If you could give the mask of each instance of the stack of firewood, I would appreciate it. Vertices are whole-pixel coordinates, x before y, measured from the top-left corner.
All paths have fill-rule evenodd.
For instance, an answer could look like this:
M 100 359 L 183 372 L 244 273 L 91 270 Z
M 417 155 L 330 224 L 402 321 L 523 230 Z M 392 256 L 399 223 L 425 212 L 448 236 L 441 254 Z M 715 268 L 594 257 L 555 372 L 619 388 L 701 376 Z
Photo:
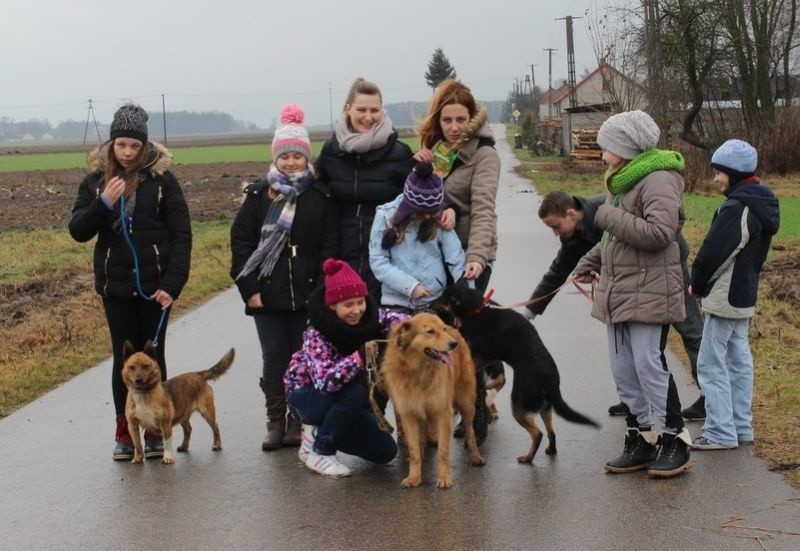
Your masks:
M 573 130 L 571 134 L 572 150 L 569 157 L 579 160 L 601 160 L 602 151 L 597 143 L 598 127 L 588 127 L 577 130 Z

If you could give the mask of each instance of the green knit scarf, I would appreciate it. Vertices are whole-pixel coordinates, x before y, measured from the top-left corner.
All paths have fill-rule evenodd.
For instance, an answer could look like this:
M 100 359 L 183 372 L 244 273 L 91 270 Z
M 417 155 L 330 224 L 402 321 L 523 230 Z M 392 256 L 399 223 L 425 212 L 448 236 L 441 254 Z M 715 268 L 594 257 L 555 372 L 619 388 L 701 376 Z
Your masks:
M 607 170 L 604 177 L 604 181 L 607 188 L 614 196 L 614 206 L 619 206 L 626 192 L 632 188 L 635 184 L 648 175 L 659 170 L 682 170 L 684 166 L 684 159 L 680 153 L 669 150 L 650 149 L 640 154 L 630 161 L 617 171 Z M 603 246 L 608 242 L 609 236 L 608 232 L 604 231 L 601 239 Z

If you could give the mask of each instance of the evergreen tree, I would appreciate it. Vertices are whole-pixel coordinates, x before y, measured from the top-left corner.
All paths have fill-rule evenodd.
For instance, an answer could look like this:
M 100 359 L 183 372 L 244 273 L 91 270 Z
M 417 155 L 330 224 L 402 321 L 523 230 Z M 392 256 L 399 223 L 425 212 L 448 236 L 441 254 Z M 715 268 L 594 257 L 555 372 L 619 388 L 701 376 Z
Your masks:
M 425 78 L 428 85 L 435 89 L 442 81 L 452 78 L 457 78 L 456 71 L 443 52 L 441 48 L 437 48 L 434 52 L 428 65 L 428 70 L 425 74 Z

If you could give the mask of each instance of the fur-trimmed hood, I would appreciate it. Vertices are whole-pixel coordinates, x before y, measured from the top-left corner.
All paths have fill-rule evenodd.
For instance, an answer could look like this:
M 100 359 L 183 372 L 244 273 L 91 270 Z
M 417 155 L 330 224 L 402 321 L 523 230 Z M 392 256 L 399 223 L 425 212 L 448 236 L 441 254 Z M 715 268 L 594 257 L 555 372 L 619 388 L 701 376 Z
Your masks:
M 156 142 L 148 141 L 146 153 L 146 162 L 142 169 L 148 171 L 153 175 L 161 175 L 171 166 L 172 162 L 173 156 L 166 147 Z M 113 140 L 108 140 L 88 153 L 87 158 L 87 163 L 92 171 L 103 171 L 105 167 L 105 163 L 108 158 L 108 150 L 111 146 Z
M 467 129 L 455 145 L 454 149 L 459 150 L 463 148 L 469 141 L 475 138 L 490 140 L 493 147 L 495 143 L 494 136 L 488 123 L 488 115 L 484 107 L 478 103 L 477 106 L 477 111 L 470 121 Z

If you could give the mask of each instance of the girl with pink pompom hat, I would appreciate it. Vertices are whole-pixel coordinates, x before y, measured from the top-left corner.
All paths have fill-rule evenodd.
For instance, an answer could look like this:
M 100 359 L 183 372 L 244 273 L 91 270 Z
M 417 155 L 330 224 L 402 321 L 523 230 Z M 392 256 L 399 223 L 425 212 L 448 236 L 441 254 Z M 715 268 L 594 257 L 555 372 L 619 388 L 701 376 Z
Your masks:
M 262 350 L 262 369 L 260 385 L 266 397 L 267 433 L 261 448 L 266 451 L 286 446 L 297 446 L 300 442 L 300 423 L 295 417 L 288 415 L 282 379 L 292 354 L 300 348 L 307 318 L 307 299 L 317 282 L 321 280 L 323 259 L 339 254 L 339 223 L 338 214 L 327 187 L 316 180 L 311 164 L 311 146 L 302 108 L 294 103 L 281 108 L 280 122 L 272 141 L 272 163 L 266 178 L 247 185 L 244 200 L 231 229 L 232 264 L 230 273 L 245 304 L 245 314 L 253 316 Z

